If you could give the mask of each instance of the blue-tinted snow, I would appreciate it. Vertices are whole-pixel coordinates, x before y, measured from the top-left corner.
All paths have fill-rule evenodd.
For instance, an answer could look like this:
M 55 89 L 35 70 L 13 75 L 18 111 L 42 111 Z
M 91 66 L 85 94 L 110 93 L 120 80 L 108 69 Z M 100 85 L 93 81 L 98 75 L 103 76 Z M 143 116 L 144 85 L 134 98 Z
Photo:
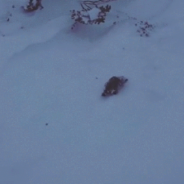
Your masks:
M 8 2 L 4 0 L 0 2 L 1 7 L 0 40 L 0 163 L 0 184 L 118 184 L 184 184 L 184 178 L 184 100 L 184 77 L 183 73 L 184 61 L 184 18 L 183 14 L 184 2 L 180 0 L 151 0 L 147 2 L 140 0 L 111 2 L 112 9 L 107 18 L 106 24 L 85 26 L 78 25 L 71 31 L 72 22 L 70 19 L 69 10 L 80 9 L 80 5 L 75 1 L 68 2 L 43 0 L 44 9 L 28 15 L 22 13 L 19 7 L 27 1 L 20 0 Z M 125 87 L 118 95 L 105 99 L 100 96 L 104 88 L 105 82 L 114 75 L 123 75 L 129 79 Z M 148 37 L 140 37 L 134 24 L 140 20 L 147 21 L 155 26 Z M 13 12 L 9 22 L 6 22 L 7 12 Z M 129 19 L 127 15 L 138 18 L 137 20 Z M 15 9 L 10 8 L 12 4 L 16 5 Z M 117 24 L 113 25 L 114 20 Z

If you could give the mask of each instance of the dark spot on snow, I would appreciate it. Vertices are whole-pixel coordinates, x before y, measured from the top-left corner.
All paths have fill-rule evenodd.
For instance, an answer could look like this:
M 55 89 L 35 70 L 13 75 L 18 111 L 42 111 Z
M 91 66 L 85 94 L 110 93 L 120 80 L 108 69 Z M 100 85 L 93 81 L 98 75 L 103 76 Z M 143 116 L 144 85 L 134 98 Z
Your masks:
M 48 123 L 44 124 L 47 126 L 48 126 Z
M 134 24 L 136 25 L 134 26 L 138 26 L 139 24 L 139 29 L 138 27 L 137 31 L 141 37 L 145 36 L 143 37 L 149 37 L 151 32 L 154 28 L 154 26 L 148 22 L 146 21 L 141 21 Z
M 112 76 L 106 84 L 105 83 L 105 88 L 102 94 L 100 95 L 103 96 L 109 96 L 116 95 L 119 91 L 124 85 L 128 80 L 128 79 L 122 76 L 116 77 L 118 76 L 113 76 L 113 78 Z

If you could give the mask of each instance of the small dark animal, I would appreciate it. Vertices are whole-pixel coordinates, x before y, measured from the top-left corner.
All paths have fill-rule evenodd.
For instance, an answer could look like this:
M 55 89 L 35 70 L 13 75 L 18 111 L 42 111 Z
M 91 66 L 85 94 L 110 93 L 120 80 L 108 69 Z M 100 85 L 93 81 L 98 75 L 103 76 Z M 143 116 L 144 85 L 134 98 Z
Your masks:
M 102 96 L 108 96 L 117 94 L 119 91 L 128 80 L 128 79 L 122 76 L 118 77 L 114 76 L 113 77 L 112 76 L 106 84 L 105 83 L 105 88 L 103 94 L 102 92 Z

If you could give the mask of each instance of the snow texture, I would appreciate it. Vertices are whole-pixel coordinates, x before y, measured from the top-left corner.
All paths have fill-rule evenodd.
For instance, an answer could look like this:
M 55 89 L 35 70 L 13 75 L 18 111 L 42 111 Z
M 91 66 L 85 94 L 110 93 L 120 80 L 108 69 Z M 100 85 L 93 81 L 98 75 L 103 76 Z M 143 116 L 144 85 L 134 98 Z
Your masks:
M 91 21 L 92 21 L 98 18 L 99 12 L 100 14 L 100 9 L 98 8 L 94 8 L 88 11 L 88 13 Z
M 70 29 L 73 22 L 69 16 L 69 10 L 81 8 L 78 1 L 48 0 L 43 1 L 44 9 L 28 14 L 22 13 L 20 7 L 26 4 L 28 0 L 0 0 L 0 7 L 0 126 L 0 184 L 184 184 L 184 178 L 184 92 L 184 77 L 183 72 L 184 64 L 183 60 L 184 56 L 184 0 L 154 0 L 114 1 L 105 23 L 100 25 L 88 25 L 78 24 L 74 30 Z M 101 94 L 104 88 L 104 84 L 111 76 L 126 76 L 129 80 L 119 94 L 109 98 L 103 98 Z M 149 33 L 149 37 L 140 36 L 139 32 L 141 21 L 147 22 L 155 27 Z M 95 12 L 91 12 L 91 17 L 95 16 Z

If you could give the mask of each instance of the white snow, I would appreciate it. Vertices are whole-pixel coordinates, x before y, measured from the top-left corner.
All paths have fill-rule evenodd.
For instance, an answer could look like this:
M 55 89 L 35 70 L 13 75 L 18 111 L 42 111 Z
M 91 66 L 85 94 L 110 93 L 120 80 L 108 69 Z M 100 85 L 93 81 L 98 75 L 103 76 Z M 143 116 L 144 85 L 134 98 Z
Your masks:
M 0 18 L 0 116 L 0 184 L 129 184 L 184 184 L 184 176 L 184 77 L 183 73 L 184 63 L 184 18 L 183 14 L 184 2 L 180 0 L 149 0 L 150 4 L 142 0 L 126 1 L 115 1 L 105 23 L 98 25 L 77 25 L 73 31 L 70 29 L 73 23 L 70 19 L 69 10 L 80 7 L 76 1 L 71 2 L 56 0 L 52 1 L 48 0 L 43 1 L 44 8 L 28 15 L 21 12 L 19 7 L 27 1 L 22 0 L 10 1 L 2 0 L 0 4 L 5 8 L 1 7 Z M 101 97 L 105 84 L 110 77 L 122 75 L 129 79 L 125 86 L 119 94 L 108 98 Z M 142 37 L 136 32 L 139 27 L 134 25 L 137 21 L 127 18 L 125 13 L 140 20 L 147 21 L 155 26 L 148 37 Z M 6 21 L 7 12 L 13 13 L 10 21 Z M 12 10 L 11 5 L 16 1 L 16 6 Z M 112 25 L 113 21 L 119 21 L 118 25 Z M 116 19 L 116 13 L 120 17 Z
M 92 9 L 88 11 L 88 12 L 90 19 L 90 20 L 94 20 L 97 19 L 99 14 L 100 10 L 99 8 L 92 8 Z

